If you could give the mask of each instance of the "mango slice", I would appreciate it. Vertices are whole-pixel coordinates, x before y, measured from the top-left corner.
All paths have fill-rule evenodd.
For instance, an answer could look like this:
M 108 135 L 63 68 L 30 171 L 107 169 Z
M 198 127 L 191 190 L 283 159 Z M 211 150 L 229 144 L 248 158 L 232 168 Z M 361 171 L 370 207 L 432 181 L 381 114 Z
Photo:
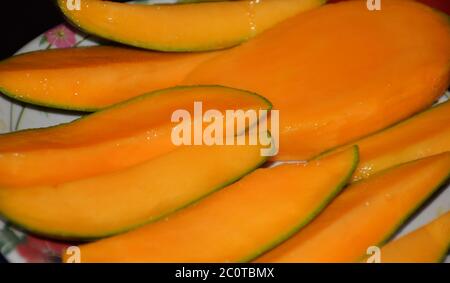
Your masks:
M 331 148 L 343 145 L 393 124 L 429 106 L 444 93 L 450 82 L 450 24 L 445 16 L 415 1 L 390 0 L 383 2 L 381 11 L 368 11 L 365 1 L 350 1 L 324 6 L 290 18 L 245 44 L 217 56 L 199 65 L 186 79 L 185 84 L 218 84 L 252 90 L 268 98 L 280 112 L 280 152 L 276 160 L 307 160 Z
M 356 171 L 352 178 L 352 182 L 367 178 L 376 173 L 385 169 L 407 162 L 434 155 L 445 152 L 450 151 L 450 102 L 446 102 L 429 109 L 402 122 L 384 130 L 343 147 L 334 151 L 344 150 L 357 144 L 360 150 L 360 162 Z
M 56 185 L 67 182 L 122 170 L 155 158 L 176 149 L 172 137 L 172 131 L 177 124 L 170 120 L 176 110 L 186 110 L 194 119 L 195 102 L 202 102 L 202 112 L 205 113 L 209 110 L 216 110 L 223 114 L 228 110 L 270 110 L 271 104 L 261 96 L 245 91 L 217 86 L 200 86 L 198 87 L 179 87 L 167 89 L 144 95 L 124 103 L 120 104 L 70 123 L 53 127 L 0 135 L 0 187 L 20 187 L 44 185 Z
M 95 111 L 143 94 L 149 92 L 179 85 L 185 78 L 198 64 L 218 54 L 217 52 L 194 53 L 185 54 L 142 51 L 128 48 L 105 46 L 59 49 L 33 52 L 15 56 L 0 62 L 0 91 L 6 95 L 25 102 L 55 108 L 85 111 Z
M 311 9 L 324 3 L 324 0 L 260 0 L 230 1 L 178 4 L 142 5 L 93 0 L 81 0 L 80 9 L 68 9 L 67 0 L 58 0 L 58 5 L 68 20 L 81 29 L 93 34 L 115 41 L 134 46 L 148 49 L 166 51 L 200 51 L 221 49 L 237 45 L 244 42 L 284 20 L 302 11 Z
M 400 238 L 386 244 L 381 250 L 381 262 L 386 263 L 434 263 L 441 262 L 445 257 L 450 246 L 450 212 L 448 212 L 428 224 Z
M 265 162 L 267 158 L 261 156 L 262 145 L 221 145 L 205 146 L 183 146 L 169 153 L 136 166 L 113 173 L 56 185 L 16 188 L 0 187 L 0 214 L 15 224 L 33 232 L 54 238 L 84 240 L 103 237 L 122 232 L 159 219 L 204 197 L 215 191 L 224 187 L 257 168 Z
M 341 194 L 312 222 L 302 230 L 287 241 L 256 260 L 258 262 L 357 262 L 365 255 L 369 247 L 376 246 L 380 247 L 408 218 L 431 195 L 450 177 L 450 152 L 411 162 L 380 173 L 366 180 L 358 182 L 348 188 Z
M 353 149 L 306 164 L 291 164 L 268 169 L 260 169 L 236 183 L 216 193 L 204 200 L 163 220 L 128 233 L 81 246 L 81 262 L 229 262 L 248 261 L 282 241 L 312 220 L 344 186 L 357 164 L 357 149 Z

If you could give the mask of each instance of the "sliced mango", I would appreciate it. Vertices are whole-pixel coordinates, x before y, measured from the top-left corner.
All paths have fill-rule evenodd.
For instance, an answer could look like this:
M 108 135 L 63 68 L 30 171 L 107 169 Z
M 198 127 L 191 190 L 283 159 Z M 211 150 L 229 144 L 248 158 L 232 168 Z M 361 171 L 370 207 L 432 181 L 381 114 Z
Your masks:
M 450 212 L 448 212 L 432 222 L 410 233 L 383 246 L 380 253 L 382 263 L 434 263 L 441 262 L 445 257 L 450 246 Z
M 356 171 L 352 178 L 352 182 L 367 178 L 376 173 L 399 164 L 442 153 L 450 150 L 450 102 L 446 102 L 429 109 L 402 122 L 394 126 L 345 146 L 332 151 L 331 153 L 342 150 L 357 144 L 360 150 L 360 162 Z
M 47 128 L 0 135 L 0 187 L 19 187 L 43 185 L 53 185 L 117 171 L 136 165 L 176 149 L 171 137 L 173 127 L 178 124 L 171 122 L 172 114 L 178 110 L 187 110 L 194 118 L 194 102 L 202 102 L 203 113 L 209 110 L 216 110 L 223 114 L 228 110 L 267 110 L 271 108 L 270 102 L 255 94 L 240 90 L 217 86 L 201 86 L 197 87 L 179 87 L 167 89 L 145 95 L 88 116 L 68 124 Z
M 73 48 L 38 51 L 15 56 L 0 62 L 0 92 L 15 99 L 34 104 L 55 108 L 85 111 L 94 111 L 148 92 L 179 85 L 186 75 L 200 63 L 216 55 L 214 52 L 181 54 L 151 52 L 119 47 L 100 46 L 96 47 Z
M 381 11 L 368 11 L 365 1 L 350 1 L 324 6 L 288 19 L 249 42 L 202 63 L 186 79 L 185 84 L 219 84 L 252 90 L 268 98 L 280 112 L 280 153 L 275 159 L 282 160 L 306 160 L 336 146 L 343 145 L 393 124 L 429 106 L 444 93 L 450 82 L 450 24 L 445 16 L 424 5 L 411 1 L 391 0 L 383 2 Z
M 324 3 L 324 0 L 262 0 L 230 1 L 177 4 L 143 5 L 94 0 L 81 0 L 80 9 L 68 9 L 67 0 L 58 0 L 58 5 L 68 20 L 78 27 L 93 34 L 115 41 L 134 46 L 148 49 L 166 51 L 199 51 L 221 49 L 237 45 L 251 38 L 284 20 L 302 11 L 311 9 Z
M 236 183 L 198 203 L 175 214 L 167 219 L 128 233 L 81 246 L 81 262 L 231 262 L 248 261 L 282 241 L 312 220 L 344 186 L 357 164 L 357 150 L 354 148 L 344 152 L 305 164 L 291 164 L 268 169 L 260 169 Z
M 450 177 L 450 153 L 444 153 L 439 155 L 430 157 L 402 165 L 380 173 L 366 180 L 357 183 L 348 188 L 340 195 L 312 222 L 302 230 L 287 241 L 259 258 L 256 262 L 355 262 L 361 260 L 370 246 L 379 246 L 395 232 L 422 203 Z
M 102 237 L 122 232 L 159 219 L 224 187 L 257 168 L 266 161 L 266 157 L 262 157 L 260 151 L 263 147 L 259 145 L 220 145 L 208 146 L 183 146 L 169 153 L 136 166 L 113 173 L 52 186 L 40 186 L 21 188 L 0 187 L 0 214 L 15 224 L 35 233 L 55 238 L 83 240 Z

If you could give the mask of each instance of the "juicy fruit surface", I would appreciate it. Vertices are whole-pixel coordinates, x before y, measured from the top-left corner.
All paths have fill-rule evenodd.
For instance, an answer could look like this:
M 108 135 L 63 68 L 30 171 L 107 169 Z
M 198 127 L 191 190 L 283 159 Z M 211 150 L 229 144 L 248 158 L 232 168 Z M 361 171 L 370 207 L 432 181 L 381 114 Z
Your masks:
M 267 159 L 260 156 L 261 145 L 227 146 L 186 146 L 137 166 L 119 172 L 52 186 L 41 186 L 22 188 L 0 188 L 0 213 L 8 219 L 30 231 L 56 238 L 81 239 L 97 238 L 125 231 L 148 222 L 154 221 L 215 191 L 238 179 L 261 165 Z M 238 158 L 240 162 L 235 162 Z
M 317 218 L 302 230 L 287 241 L 261 257 L 256 261 L 261 262 L 355 262 L 362 258 L 370 246 L 377 246 L 391 236 L 400 225 L 435 191 L 440 187 L 450 175 L 450 152 L 416 161 L 385 171 L 366 180 L 357 183 L 348 188 L 333 201 Z
M 280 153 L 277 159 L 308 159 L 328 149 L 344 144 L 390 125 L 428 106 L 443 93 L 449 83 L 450 57 L 450 26 L 446 18 L 427 7 L 413 1 L 394 1 L 384 2 L 382 11 L 372 12 L 367 10 L 365 1 L 352 1 L 329 5 L 292 17 L 247 43 L 239 47 L 230 50 L 201 64 L 190 74 L 185 82 L 189 84 L 216 83 L 255 91 L 268 98 L 280 112 Z
M 357 145 L 360 150 L 360 162 L 351 181 L 356 181 L 367 178 L 378 172 L 396 165 L 445 152 L 450 151 L 450 102 L 445 102 L 400 123 L 392 127 L 375 134 L 362 139 L 349 145 L 349 147 Z M 337 151 L 347 148 L 347 146 L 336 150 Z
M 131 232 L 87 245 L 81 246 L 81 262 L 233 262 L 249 260 L 275 245 L 306 224 L 342 189 L 357 164 L 357 148 L 306 164 L 298 164 L 284 165 L 269 169 L 259 169 L 238 182 L 216 193 L 202 201 L 171 216 L 164 221 L 160 221 Z
M 324 0 L 273 0 L 245 1 L 229 1 L 197 3 L 178 5 L 134 5 L 107 1 L 89 0 L 81 0 L 81 10 L 70 11 L 67 7 L 67 0 L 58 0 L 59 6 L 67 18 L 78 27 L 89 32 L 118 42 L 149 49 L 167 51 L 199 51 L 221 49 L 240 44 L 280 22 L 304 10 L 309 10 L 322 4 Z
M 432 222 L 408 234 L 385 245 L 381 250 L 381 262 L 386 263 L 436 263 L 441 261 L 446 254 L 450 245 L 450 212 L 448 212 Z
M 59 49 L 33 52 L 12 57 L 0 63 L 0 91 L 16 99 L 35 104 L 65 109 L 88 111 L 98 110 L 148 92 L 179 85 L 186 75 L 202 62 L 215 56 L 215 52 L 181 54 L 152 52 L 119 47 L 100 46 L 96 47 Z
M 194 102 L 202 102 L 203 111 L 213 109 L 223 113 L 227 110 L 239 109 L 256 111 L 271 108 L 270 102 L 259 96 L 245 91 L 217 86 L 202 86 L 200 87 L 180 87 L 167 89 L 148 94 L 85 117 L 71 123 L 53 127 L 0 135 L 0 187 L 18 187 L 42 185 L 53 185 L 125 169 L 172 151 L 176 148 L 171 137 L 172 128 L 176 125 L 170 119 L 175 110 L 184 109 L 194 116 Z

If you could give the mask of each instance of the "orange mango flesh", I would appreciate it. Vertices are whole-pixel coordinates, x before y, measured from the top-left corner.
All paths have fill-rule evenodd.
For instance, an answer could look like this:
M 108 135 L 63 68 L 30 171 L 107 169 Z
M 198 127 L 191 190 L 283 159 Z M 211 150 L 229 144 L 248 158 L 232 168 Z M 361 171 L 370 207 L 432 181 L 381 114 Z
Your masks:
M 143 51 L 127 48 L 102 46 L 96 47 L 60 49 L 34 52 L 12 57 L 0 63 L 0 91 L 7 95 L 19 100 L 45 106 L 66 109 L 85 111 L 94 111 L 148 92 L 178 85 L 195 66 L 217 54 L 213 52 L 205 53 L 174 54 Z
M 302 230 L 287 241 L 256 260 L 259 262 L 356 262 L 363 257 L 370 246 L 377 246 L 391 236 L 400 225 L 435 191 L 440 187 L 450 175 L 450 152 L 430 157 L 399 166 L 352 185 L 341 194 L 312 222 Z
M 386 263 L 436 263 L 441 261 L 446 254 L 450 245 L 450 212 L 448 212 L 432 222 L 408 234 L 385 245 L 381 250 L 381 262 Z
M 445 152 L 450 151 L 450 102 L 446 102 L 429 109 L 398 124 L 392 127 L 375 134 L 362 139 L 341 148 L 336 149 L 335 151 L 342 150 L 357 145 L 360 151 L 360 162 L 356 171 L 352 179 L 353 182 L 367 178 L 378 172 L 396 165 Z
M 399 1 L 393 0 L 384 2 L 382 11 L 368 11 L 365 1 L 351 1 L 327 5 L 288 19 L 242 46 L 230 50 L 200 64 L 186 79 L 185 84 L 218 84 L 253 90 L 268 98 L 280 112 L 280 153 L 275 159 L 282 160 L 307 160 L 330 148 L 342 145 L 397 122 L 428 106 L 444 92 L 450 81 L 450 25 L 446 17 L 421 4 L 411 1 Z
M 12 222 L 33 232 L 55 238 L 74 239 L 82 240 L 102 237 L 122 232 L 161 218 L 233 182 L 261 165 L 267 158 L 261 156 L 260 151 L 263 147 L 259 145 L 216 145 L 214 146 L 184 146 L 169 153 L 136 166 L 113 173 L 52 186 L 40 186 L 21 188 L 0 187 L 0 214 Z
M 321 160 L 313 161 L 308 164 L 290 164 L 268 169 L 260 169 L 236 183 L 214 194 L 206 199 L 171 216 L 167 219 L 118 236 L 81 246 L 81 262 L 234 262 L 250 260 L 283 240 L 309 222 L 342 188 L 356 166 L 357 160 L 357 150 L 355 148 Z
M 89 0 L 81 0 L 80 10 L 69 10 L 67 6 L 67 0 L 58 0 L 58 5 L 68 20 L 78 27 L 93 34 L 115 41 L 147 49 L 167 51 L 201 51 L 227 48 L 241 43 L 270 28 L 283 20 L 292 16 L 302 11 L 311 9 L 324 3 L 324 0 L 265 0 L 227 1 L 204 3 L 194 3 L 178 5 L 133 5 L 125 3 L 117 3 L 109 1 Z
M 20 187 L 42 185 L 54 185 L 66 182 L 121 170 L 146 161 L 176 149 L 171 137 L 172 129 L 176 124 L 171 122 L 171 117 L 175 110 L 186 109 L 194 118 L 194 102 L 202 102 L 203 113 L 212 108 L 223 113 L 227 110 L 239 109 L 248 110 L 271 109 L 270 102 L 259 96 L 245 91 L 216 86 L 203 86 L 201 87 L 180 87 L 168 89 L 148 94 L 99 112 L 65 125 L 47 128 L 0 135 L 0 187 Z

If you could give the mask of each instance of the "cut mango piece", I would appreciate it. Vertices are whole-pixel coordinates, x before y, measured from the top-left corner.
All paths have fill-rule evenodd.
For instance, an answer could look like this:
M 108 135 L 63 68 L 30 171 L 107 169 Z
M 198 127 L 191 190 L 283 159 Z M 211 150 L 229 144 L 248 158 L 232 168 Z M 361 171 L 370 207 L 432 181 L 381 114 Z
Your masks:
M 445 152 L 450 151 L 450 102 L 445 102 L 383 131 L 357 141 L 349 145 L 349 147 L 356 145 L 359 147 L 361 156 L 359 165 L 351 181 L 357 181 L 368 177 L 378 172 L 396 165 Z M 331 152 L 342 150 L 348 148 L 346 146 Z
M 81 0 L 80 9 L 69 10 L 67 0 L 58 0 L 58 5 L 68 20 L 78 27 L 90 33 L 115 41 L 134 46 L 148 49 L 166 51 L 199 51 L 221 49 L 237 45 L 251 38 L 284 20 L 302 11 L 311 9 L 324 3 L 324 0 L 261 0 L 231 1 L 178 4 L 143 5 L 94 0 Z
M 280 152 L 276 160 L 307 160 L 331 148 L 343 145 L 393 124 L 431 105 L 433 101 L 443 94 L 450 82 L 450 24 L 445 16 L 415 1 L 401 1 L 391 0 L 383 2 L 381 11 L 368 11 L 365 1 L 350 1 L 324 6 L 288 19 L 249 42 L 202 63 L 186 79 L 185 84 L 219 84 L 252 90 L 268 98 L 280 112 Z
M 386 263 L 434 263 L 441 262 L 445 257 L 450 246 L 450 212 L 448 212 L 430 223 L 408 234 L 385 245 L 381 250 L 381 262 Z
M 83 240 L 102 237 L 122 232 L 161 218 L 233 182 L 262 165 L 266 160 L 261 154 L 262 145 L 221 145 L 205 146 L 184 146 L 164 155 L 136 166 L 114 173 L 52 186 L 41 186 L 21 188 L 0 187 L 0 214 L 15 224 L 33 232 L 55 238 Z
M 260 169 L 236 183 L 197 204 L 175 214 L 164 221 L 160 221 L 131 232 L 80 247 L 82 262 L 231 262 L 248 261 L 274 246 L 305 225 L 319 213 L 324 207 L 343 187 L 356 166 L 358 157 L 356 148 L 306 164 L 290 164 L 268 169 Z
M 28 53 L 12 57 L 0 63 L 0 91 L 6 95 L 25 102 L 55 108 L 85 111 L 94 111 L 148 92 L 179 85 L 190 71 L 200 63 L 216 55 L 214 52 L 181 54 L 141 51 L 128 48 L 102 46 L 100 47 L 72 48 L 40 51 Z
M 142 96 L 91 115 L 68 124 L 47 128 L 0 135 L 0 187 L 18 187 L 42 185 L 54 185 L 66 182 L 121 170 L 162 155 L 176 149 L 171 136 L 173 127 L 177 124 L 171 122 L 172 114 L 178 110 L 187 110 L 194 118 L 194 102 L 202 102 L 202 113 L 212 109 L 224 114 L 226 110 L 240 109 L 245 110 L 267 110 L 271 108 L 270 102 L 259 96 L 249 92 L 218 86 L 200 86 L 198 87 L 178 87 L 159 91 Z
M 258 259 L 257 262 L 357 262 L 365 255 L 368 248 L 372 246 L 379 246 L 394 233 L 421 204 L 447 180 L 450 175 L 450 152 L 430 157 L 399 166 L 357 183 L 348 188 L 340 195 L 312 222 L 302 230 L 287 241 Z

